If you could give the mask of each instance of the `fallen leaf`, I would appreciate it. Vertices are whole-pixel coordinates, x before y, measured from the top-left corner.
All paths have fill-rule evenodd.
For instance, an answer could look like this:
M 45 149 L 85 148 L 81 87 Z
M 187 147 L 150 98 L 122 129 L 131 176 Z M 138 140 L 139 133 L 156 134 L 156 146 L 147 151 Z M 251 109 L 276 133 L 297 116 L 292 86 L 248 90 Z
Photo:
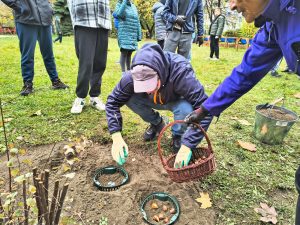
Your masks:
M 200 197 L 195 200 L 199 203 L 201 203 L 201 207 L 199 207 L 205 209 L 211 207 L 212 205 L 211 200 L 208 193 L 202 192 L 200 193 Z
M 25 165 L 26 164 L 30 166 L 34 163 L 29 159 L 25 159 L 22 161 Z
M 11 170 L 11 174 L 13 177 L 17 177 L 15 176 L 19 175 L 20 172 L 19 169 L 13 169 Z
M 20 141 L 22 141 L 24 139 L 23 136 L 18 136 L 16 139 Z
M 263 135 L 267 133 L 268 131 L 268 129 L 267 124 L 264 124 L 261 129 L 261 134 L 263 134 Z
M 26 150 L 24 149 L 19 149 L 19 154 L 21 155 L 25 155 L 26 154 Z
M 36 187 L 32 185 L 31 186 L 30 184 L 28 189 L 31 194 L 37 193 L 36 192 Z
M 300 98 L 300 92 L 293 95 L 295 96 L 293 97 Z
M 238 119 L 237 121 L 241 124 L 247 126 L 253 125 L 247 121 L 248 120 L 242 119 Z
M 260 214 L 263 217 L 260 217 L 260 221 L 268 223 L 270 222 L 274 224 L 277 224 L 277 215 L 278 215 L 274 207 L 270 207 L 265 203 L 260 203 L 261 208 L 254 208 L 255 212 Z
M 67 165 L 63 164 L 63 171 L 66 172 L 72 169 L 71 168 L 71 167 Z
M 31 115 L 30 116 L 32 117 L 37 116 L 41 116 L 42 114 L 41 110 L 39 110 L 37 111 Z
M 244 142 L 239 140 L 237 142 L 241 148 L 242 147 L 244 149 L 248 150 L 252 152 L 256 152 L 256 145 L 248 142 Z
M 67 178 L 72 179 L 75 177 L 76 173 L 74 171 L 73 173 L 69 173 L 64 175 L 63 176 Z

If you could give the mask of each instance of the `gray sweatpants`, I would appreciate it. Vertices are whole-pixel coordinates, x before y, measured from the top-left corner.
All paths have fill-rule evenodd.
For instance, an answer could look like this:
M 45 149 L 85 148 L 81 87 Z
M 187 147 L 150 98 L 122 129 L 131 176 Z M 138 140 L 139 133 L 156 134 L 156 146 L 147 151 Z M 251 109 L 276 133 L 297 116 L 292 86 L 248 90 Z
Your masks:
M 176 30 L 172 30 L 174 31 L 168 31 L 164 47 L 164 51 L 169 51 L 175 53 L 177 48 L 177 53 L 185 57 L 186 58 L 188 58 L 191 47 L 192 33 L 181 33 L 183 32 Z
M 107 57 L 108 41 L 108 30 L 100 28 L 94 28 L 78 26 L 75 26 L 75 42 L 76 54 L 79 61 L 79 65 L 77 81 L 76 93 L 77 97 L 84 98 L 87 96 L 88 92 L 91 97 L 97 97 L 100 95 L 101 91 L 102 76 L 106 68 Z M 90 91 L 88 90 L 90 85 Z

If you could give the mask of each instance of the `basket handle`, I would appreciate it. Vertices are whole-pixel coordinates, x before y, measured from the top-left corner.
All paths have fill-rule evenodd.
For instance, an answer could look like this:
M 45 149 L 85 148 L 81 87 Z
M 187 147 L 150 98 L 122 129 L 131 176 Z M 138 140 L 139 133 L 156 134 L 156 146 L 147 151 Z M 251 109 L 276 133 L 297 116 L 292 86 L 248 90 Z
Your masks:
M 176 120 L 166 125 L 161 131 L 158 137 L 157 144 L 159 156 L 161 161 L 163 165 L 164 166 L 168 165 L 167 164 L 166 160 L 163 157 L 162 152 L 163 154 L 161 147 L 161 139 L 163 135 L 163 134 L 169 127 L 174 125 L 175 124 L 181 123 L 185 123 L 184 120 Z M 201 126 L 200 124 L 196 123 L 190 123 L 192 124 L 201 130 L 202 134 L 203 133 L 208 145 L 208 147 L 212 152 L 212 148 L 210 140 L 206 132 Z

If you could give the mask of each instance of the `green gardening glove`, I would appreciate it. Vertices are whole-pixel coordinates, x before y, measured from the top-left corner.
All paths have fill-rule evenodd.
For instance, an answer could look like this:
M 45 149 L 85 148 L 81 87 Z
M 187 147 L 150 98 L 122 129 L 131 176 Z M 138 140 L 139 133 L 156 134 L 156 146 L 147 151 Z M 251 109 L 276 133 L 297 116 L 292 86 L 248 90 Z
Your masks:
M 192 154 L 192 152 L 190 148 L 184 145 L 181 145 L 181 146 L 177 154 L 175 159 L 174 168 L 181 168 L 188 165 L 190 161 Z
M 124 140 L 123 140 L 122 136 L 120 132 L 117 132 L 112 134 L 113 145 L 112 146 L 111 153 L 113 158 L 119 165 L 123 165 L 125 163 L 128 156 L 128 147 Z

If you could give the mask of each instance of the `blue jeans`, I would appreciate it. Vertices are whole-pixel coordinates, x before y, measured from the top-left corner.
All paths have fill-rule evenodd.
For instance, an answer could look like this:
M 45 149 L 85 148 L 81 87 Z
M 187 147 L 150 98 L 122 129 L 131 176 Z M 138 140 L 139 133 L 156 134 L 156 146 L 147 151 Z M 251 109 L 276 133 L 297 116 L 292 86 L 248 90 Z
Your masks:
M 165 104 L 166 105 L 155 104 L 147 98 L 146 94 L 134 94 L 126 104 L 130 109 L 141 117 L 144 121 L 152 124 L 157 126 L 161 122 L 161 118 L 158 112 L 154 111 L 154 109 L 159 110 L 165 110 L 172 111 L 174 115 L 174 120 L 183 120 L 189 113 L 193 111 L 193 107 L 190 103 L 183 99 Z M 187 127 L 181 124 L 176 124 L 172 126 L 172 131 L 173 135 L 182 136 Z
M 16 23 L 16 30 L 19 40 L 20 49 L 21 53 L 21 65 L 23 81 L 32 82 L 34 77 L 34 57 L 36 42 L 39 41 L 40 50 L 43 57 L 44 64 L 51 81 L 55 81 L 58 77 L 56 66 L 53 53 L 52 41 L 52 37 L 51 26 L 41 26 L 25 24 L 20 23 Z

